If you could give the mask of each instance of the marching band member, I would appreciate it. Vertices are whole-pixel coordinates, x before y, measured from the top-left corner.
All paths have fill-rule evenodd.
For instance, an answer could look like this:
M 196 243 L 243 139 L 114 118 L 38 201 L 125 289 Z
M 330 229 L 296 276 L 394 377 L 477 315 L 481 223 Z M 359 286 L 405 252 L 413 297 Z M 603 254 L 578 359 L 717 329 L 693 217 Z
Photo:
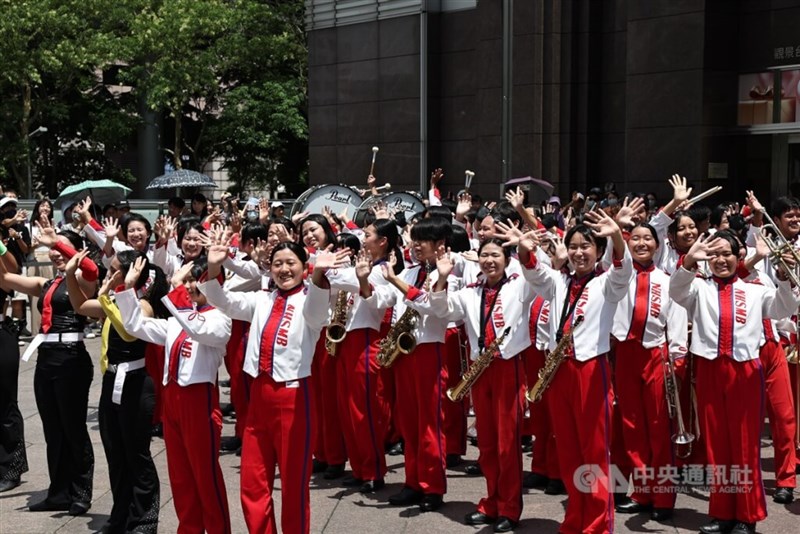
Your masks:
M 566 351 L 564 360 L 554 377 L 549 392 L 549 407 L 558 446 L 560 470 L 565 480 L 569 499 L 564 521 L 559 530 L 564 533 L 607 533 L 613 530 L 613 501 L 609 489 L 610 424 L 613 398 L 608 357 L 613 320 L 617 304 L 627 293 L 633 270 L 630 256 L 617 223 L 602 212 L 587 212 L 586 223 L 572 227 L 565 237 L 572 274 L 563 274 L 546 266 L 530 251 L 536 251 L 539 240 L 535 232 L 528 232 L 520 241 L 520 262 L 528 268 L 522 272 L 532 285 L 534 292 L 551 302 L 551 329 L 550 350 L 554 349 L 564 334 L 571 329 L 576 317 L 583 316 L 583 321 L 574 331 L 572 349 Z M 597 273 L 597 264 L 605 250 L 607 237 L 612 237 L 613 261 L 611 269 L 603 273 Z M 581 465 L 588 465 L 589 473 L 580 472 Z M 584 486 L 579 488 L 576 481 L 585 481 Z
M 311 284 L 307 287 L 303 284 L 308 258 L 302 246 L 292 242 L 281 242 L 271 250 L 270 271 L 276 289 L 269 292 L 236 293 L 224 290 L 217 279 L 229 251 L 226 245 L 217 245 L 210 248 L 207 280 L 201 284 L 201 291 L 215 304 L 234 319 L 251 322 L 243 370 L 254 379 L 251 386 L 248 416 L 242 441 L 241 474 L 241 500 L 248 531 L 256 533 L 277 533 L 272 494 L 277 464 L 281 474 L 282 494 L 281 528 L 284 532 L 307 533 L 310 527 L 309 486 L 312 466 L 313 414 L 309 380 L 315 348 L 328 316 L 330 294 L 323 276 L 325 269 L 338 267 L 347 256 L 347 251 L 318 254 Z
M 477 380 L 471 390 L 479 439 L 479 463 L 487 483 L 487 496 L 480 500 L 476 510 L 466 516 L 465 521 L 469 525 L 494 524 L 494 532 L 509 532 L 518 524 L 522 509 L 522 455 L 520 446 L 523 397 L 525 391 L 524 366 L 519 355 L 530 345 L 528 315 L 534 295 L 524 278 L 506 271 L 510 257 L 510 250 L 500 239 L 491 238 L 484 241 L 478 250 L 479 264 L 485 278 L 458 291 L 446 293 L 447 279 L 454 265 L 448 254 L 437 260 L 438 280 L 430 297 L 433 304 L 440 300 L 445 306 L 449 320 L 463 320 L 469 341 L 473 365 L 479 354 L 490 348 L 496 340 L 499 344 L 493 351 L 491 363 Z
M 395 222 L 388 219 L 377 219 L 364 228 L 363 248 L 357 259 L 355 268 L 329 269 L 325 274 L 331 285 L 332 291 L 343 290 L 350 293 L 345 328 L 347 333 L 337 350 L 336 358 L 339 412 L 353 475 L 344 479 L 343 485 L 360 485 L 361 493 L 370 493 L 382 488 L 387 470 L 383 444 L 390 425 L 392 401 L 390 384 L 386 381 L 386 370 L 380 367 L 376 358 L 381 340 L 387 334 L 389 323 L 384 321 L 386 313 L 368 305 L 360 294 L 360 279 L 364 279 L 372 286 L 387 284 L 382 274 L 382 268 L 392 250 L 397 253 L 399 236 Z M 394 267 L 396 272 L 402 271 L 402 262 Z
M 314 411 L 317 416 L 315 420 L 317 427 L 314 448 L 314 473 L 323 472 L 324 479 L 336 479 L 343 476 L 348 456 L 341 426 L 337 402 L 339 385 L 336 379 L 336 361 L 327 352 L 325 348 L 326 331 L 323 330 L 318 340 L 312 364 L 311 380 L 312 384 L 312 400 L 314 404 Z M 336 244 L 336 237 L 327 219 L 321 214 L 310 214 L 299 223 L 299 236 L 308 253 L 311 265 L 315 265 L 315 257 L 318 252 Z
M 94 460 L 93 450 L 86 424 L 89 390 L 93 375 L 92 361 L 83 342 L 85 318 L 76 313 L 69 300 L 64 275 L 67 261 L 83 248 L 83 241 L 75 232 L 63 231 L 58 234 L 43 219 L 39 226 L 39 245 L 51 247 L 50 259 L 58 275 L 53 280 L 37 277 L 26 277 L 6 272 L 4 263 L 0 261 L 0 286 L 40 298 L 38 304 L 42 317 L 40 332 L 31 343 L 22 358 L 25 362 L 38 347 L 38 356 L 34 378 L 34 391 L 47 445 L 47 459 L 50 484 L 45 500 L 29 505 L 30 511 L 67 511 L 71 515 L 83 515 L 91 507 Z M 85 258 L 80 263 L 80 283 L 82 291 L 88 294 L 95 294 L 98 269 L 94 263 Z
M 673 189 L 673 197 L 671 201 L 657 212 L 649 222 L 655 230 L 660 243 L 664 243 L 657 250 L 654 260 L 656 266 L 668 274 L 672 274 L 676 270 L 679 257 L 687 252 L 694 242 L 698 239 L 699 233 L 694 221 L 686 211 L 678 211 L 691 195 L 692 188 L 687 187 L 686 179 L 674 174 L 669 181 Z
M 712 522 L 700 528 L 703 533 L 730 532 L 736 534 L 755 534 L 755 523 L 765 518 L 767 513 L 761 474 L 759 447 L 764 405 L 763 372 L 757 352 L 762 341 L 762 318 L 780 319 L 792 314 L 798 307 L 797 296 L 788 281 L 779 281 L 777 291 L 758 284 L 747 283 L 738 278 L 737 269 L 740 244 L 736 236 L 728 230 L 716 232 L 711 239 L 699 240 L 688 250 L 679 269 L 671 276 L 669 296 L 687 310 L 694 325 L 690 351 L 697 355 L 697 384 L 698 408 L 706 433 L 706 452 L 713 471 L 709 509 Z M 706 279 L 695 276 L 697 261 L 707 260 L 714 278 Z
M 106 357 L 109 365 L 103 376 L 99 405 L 99 420 L 100 433 L 108 464 L 113 502 L 111 513 L 102 531 L 110 534 L 132 532 L 157 533 L 160 504 L 159 478 L 150 452 L 152 419 L 155 406 L 155 391 L 153 381 L 145 366 L 146 343 L 125 332 L 120 311 L 109 294 L 112 289 L 121 286 L 125 276 L 136 259 L 145 257 L 144 253 L 132 250 L 121 251 L 114 256 L 110 263 L 108 276 L 101 286 L 98 299 L 88 300 L 81 290 L 75 272 L 79 262 L 86 254 L 85 250 L 68 261 L 66 268 L 66 277 L 70 301 L 77 312 L 88 317 L 103 319 L 101 357 Z M 166 318 L 169 314 L 159 299 L 167 293 L 167 284 L 163 274 L 159 269 L 149 287 L 145 287 L 151 272 L 146 264 L 134 286 L 141 304 L 151 316 L 153 308 L 159 317 Z
M 219 462 L 220 438 L 222 425 L 217 376 L 231 332 L 231 320 L 221 311 L 209 305 L 205 297 L 197 288 L 197 280 L 205 270 L 205 257 L 185 264 L 176 271 L 172 279 L 173 290 L 161 300 L 172 315 L 166 319 L 144 317 L 135 288 L 147 263 L 139 257 L 125 276 L 125 290 L 116 295 L 118 306 L 124 318 L 124 328 L 130 334 L 145 341 L 165 346 L 165 361 L 163 373 L 163 428 L 169 476 L 180 532 L 230 533 L 231 529 L 226 490 Z
M 672 464 L 673 454 L 671 439 L 672 434 L 665 387 L 666 365 L 665 358 L 680 359 L 685 356 L 687 343 L 685 323 L 681 324 L 686 314 L 675 314 L 676 307 L 668 298 L 669 276 L 656 266 L 653 259 L 660 244 L 655 229 L 647 223 L 639 223 L 631 230 L 628 245 L 635 271 L 635 278 L 625 298 L 619 302 L 614 319 L 613 335 L 616 340 L 615 391 L 622 422 L 622 430 L 625 451 L 635 479 L 649 470 L 659 473 Z M 659 476 L 649 478 L 644 487 L 635 486 L 630 500 L 616 504 L 616 511 L 624 513 L 650 512 L 653 520 L 662 521 L 671 517 L 676 497 L 676 492 L 657 488 Z M 669 330 L 669 343 L 666 335 Z
M 446 492 L 445 449 L 442 424 L 447 376 L 444 364 L 444 342 L 447 319 L 433 313 L 423 288 L 430 277 L 430 283 L 435 283 L 438 273 L 430 271 L 437 257 L 437 251 L 443 253 L 450 231 L 450 222 L 440 217 L 431 217 L 416 222 L 411 230 L 413 253 L 420 264 L 407 268 L 397 275 L 393 271 L 393 258 L 383 269 L 383 276 L 395 287 L 379 286 L 371 287 L 361 273 L 361 294 L 371 306 L 382 311 L 393 306 L 396 323 L 403 317 L 407 309 L 415 310 L 420 316 L 413 326 L 407 325 L 417 344 L 411 352 L 398 357 L 393 366 L 397 397 L 397 424 L 404 439 L 405 483 L 403 490 L 389 498 L 389 503 L 398 506 L 418 504 L 423 512 L 437 510 L 443 503 L 443 496 Z

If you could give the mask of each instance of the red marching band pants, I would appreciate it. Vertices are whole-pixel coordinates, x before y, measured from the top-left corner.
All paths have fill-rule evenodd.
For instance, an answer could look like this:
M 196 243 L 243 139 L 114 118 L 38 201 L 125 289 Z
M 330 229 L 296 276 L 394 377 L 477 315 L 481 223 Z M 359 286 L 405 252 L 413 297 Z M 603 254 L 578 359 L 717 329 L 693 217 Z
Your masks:
M 561 475 L 567 489 L 568 501 L 564 520 L 559 530 L 563 534 L 605 534 L 613 531 L 614 517 L 614 504 L 609 488 L 611 484 L 609 473 L 613 392 L 611 388 L 610 366 L 606 355 L 601 355 L 584 362 L 571 358 L 564 359 L 544 396 L 549 396 L 548 405 L 559 451 L 558 457 Z
M 795 446 L 796 460 L 796 466 L 800 466 L 800 437 L 797 433 L 798 431 L 797 427 L 800 426 L 800 409 L 798 406 L 800 403 L 800 363 L 795 364 L 788 364 L 788 371 L 790 382 L 791 395 L 793 399 L 793 415 L 795 422 L 795 433 L 793 438 Z M 789 352 L 790 342 L 781 336 L 781 343 L 784 348 L 784 352 Z
M 475 412 L 476 427 L 479 438 L 479 464 L 486 480 L 487 494 L 478 504 L 477 510 L 491 517 L 505 516 L 514 521 L 519 521 L 522 509 L 522 452 L 520 447 L 521 427 L 525 389 L 525 375 L 520 356 L 506 360 L 496 357 L 471 388 Z
M 672 429 L 668 411 L 664 378 L 664 358 L 668 357 L 664 346 L 645 349 L 638 340 L 629 340 L 616 345 L 615 356 L 615 382 L 616 410 L 620 415 L 624 447 L 633 476 L 634 488 L 631 498 L 641 504 L 651 504 L 657 508 L 674 508 L 676 493 L 668 488 L 674 483 L 670 470 L 674 465 L 673 447 L 671 441 Z
M 314 458 L 329 465 L 336 465 L 345 464 L 347 460 L 347 454 L 339 417 L 338 404 L 336 358 L 332 358 L 328 353 L 325 346 L 327 328 L 323 328 L 315 350 L 312 366 L 311 376 L 312 400 L 314 406 L 316 430 L 316 436 L 313 450 Z
M 336 359 L 338 398 L 338 405 L 341 425 L 354 477 L 363 481 L 383 479 L 387 471 L 384 449 L 384 443 L 390 422 L 391 414 L 391 406 L 384 380 L 385 374 L 376 359 L 381 339 L 380 333 L 368 328 L 349 331 L 338 349 Z
M 523 429 L 535 438 L 533 445 L 531 467 L 532 472 L 554 480 L 561 480 L 558 462 L 558 454 L 548 406 L 548 395 L 544 395 L 539 402 L 529 404 L 529 417 L 523 420 Z M 538 379 L 538 372 L 543 367 L 546 356 L 545 351 L 530 347 L 523 352 L 525 368 L 527 387 L 532 387 Z
M 311 455 L 314 432 L 310 384 L 309 378 L 283 383 L 276 382 L 266 373 L 261 373 L 253 382 L 251 388 L 251 402 L 242 440 L 241 473 L 241 501 L 248 532 L 277 534 L 273 497 L 276 464 L 280 472 L 281 480 L 281 531 L 287 533 L 308 533 L 310 526 L 309 487 L 312 468 Z
M 430 494 L 443 495 L 446 491 L 445 458 L 445 448 L 443 428 L 443 404 L 445 397 L 447 377 L 444 365 L 444 343 L 421 343 L 409 354 L 399 356 L 393 366 L 396 392 L 396 423 L 404 439 L 405 473 L 405 485 L 414 490 Z
M 443 423 L 447 455 L 466 455 L 466 442 L 468 423 L 469 396 L 458 402 L 453 402 L 446 398 L 443 400 L 444 412 L 444 419 Z M 445 335 L 445 365 L 448 378 L 446 388 L 455 387 L 460 381 L 462 373 L 462 361 L 467 356 L 462 342 L 466 342 L 466 336 L 461 327 L 447 329 Z
M 713 360 L 696 357 L 698 408 L 706 438 L 706 450 L 711 476 L 711 490 L 708 515 L 720 520 L 734 520 L 751 523 L 760 521 L 767 517 L 767 512 L 760 463 L 760 435 L 764 414 L 764 377 L 760 359 L 738 362 L 727 356 L 719 356 Z
M 191 534 L 207 532 L 211 534 L 223 533 L 230 534 L 231 528 L 227 497 L 223 476 L 219 463 L 220 438 L 222 425 L 218 388 L 211 383 L 201 383 L 182 386 L 171 380 L 163 389 L 163 428 L 167 457 L 168 471 L 175 509 L 179 521 L 178 534 Z
M 765 380 L 767 414 L 769 419 L 775 458 L 776 487 L 796 488 L 796 475 L 795 471 L 796 461 L 795 445 L 796 431 L 796 422 L 791 388 L 790 367 L 786 359 L 786 355 L 781 344 L 773 340 L 769 340 L 761 348 L 759 353 Z

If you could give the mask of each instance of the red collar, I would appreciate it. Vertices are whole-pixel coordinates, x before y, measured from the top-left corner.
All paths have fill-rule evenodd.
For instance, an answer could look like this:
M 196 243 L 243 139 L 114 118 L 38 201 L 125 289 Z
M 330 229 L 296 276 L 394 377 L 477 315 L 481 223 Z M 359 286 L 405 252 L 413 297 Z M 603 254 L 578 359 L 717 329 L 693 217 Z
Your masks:
M 655 267 L 655 263 L 651 262 L 648 266 L 644 266 L 639 263 L 635 261 L 634 260 L 633 265 L 637 273 L 650 272 L 654 271 Z
M 302 282 L 295 287 L 288 290 L 284 290 L 278 289 L 277 291 L 279 296 L 284 298 L 288 298 L 288 297 L 297 293 L 303 290 L 305 286 Z
M 724 279 L 716 276 L 712 276 L 712 279 L 716 282 L 719 287 L 723 287 L 727 285 L 731 285 L 736 282 L 740 278 L 735 274 L 730 277 Z

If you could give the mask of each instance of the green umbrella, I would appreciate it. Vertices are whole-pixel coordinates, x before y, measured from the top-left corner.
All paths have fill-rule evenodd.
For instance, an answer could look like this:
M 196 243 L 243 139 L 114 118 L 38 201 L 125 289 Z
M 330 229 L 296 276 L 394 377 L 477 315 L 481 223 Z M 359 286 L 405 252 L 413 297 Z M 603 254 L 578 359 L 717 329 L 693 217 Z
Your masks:
M 72 203 L 80 201 L 84 199 L 88 196 L 92 197 L 92 202 L 102 208 L 103 206 L 117 202 L 126 198 L 132 189 L 107 179 L 86 181 L 70 186 L 63 190 L 55 202 L 56 206 L 63 209 Z

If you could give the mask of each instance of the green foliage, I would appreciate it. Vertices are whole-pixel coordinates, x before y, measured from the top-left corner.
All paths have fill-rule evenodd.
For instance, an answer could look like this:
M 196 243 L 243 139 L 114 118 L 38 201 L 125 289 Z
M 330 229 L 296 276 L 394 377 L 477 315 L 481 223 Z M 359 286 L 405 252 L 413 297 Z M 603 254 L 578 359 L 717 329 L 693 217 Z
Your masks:
M 306 54 L 302 0 L 0 0 L 0 180 L 14 182 L 23 192 L 27 169 L 26 158 L 30 149 L 33 172 L 43 191 L 53 191 L 79 181 L 96 177 L 132 179 L 106 155 L 123 152 L 135 145 L 141 104 L 164 114 L 162 144 L 174 164 L 199 170 L 214 158 L 222 158 L 239 188 L 269 185 L 290 173 L 296 182 L 306 169 Z M 44 136 L 27 137 L 41 125 L 49 129 Z

